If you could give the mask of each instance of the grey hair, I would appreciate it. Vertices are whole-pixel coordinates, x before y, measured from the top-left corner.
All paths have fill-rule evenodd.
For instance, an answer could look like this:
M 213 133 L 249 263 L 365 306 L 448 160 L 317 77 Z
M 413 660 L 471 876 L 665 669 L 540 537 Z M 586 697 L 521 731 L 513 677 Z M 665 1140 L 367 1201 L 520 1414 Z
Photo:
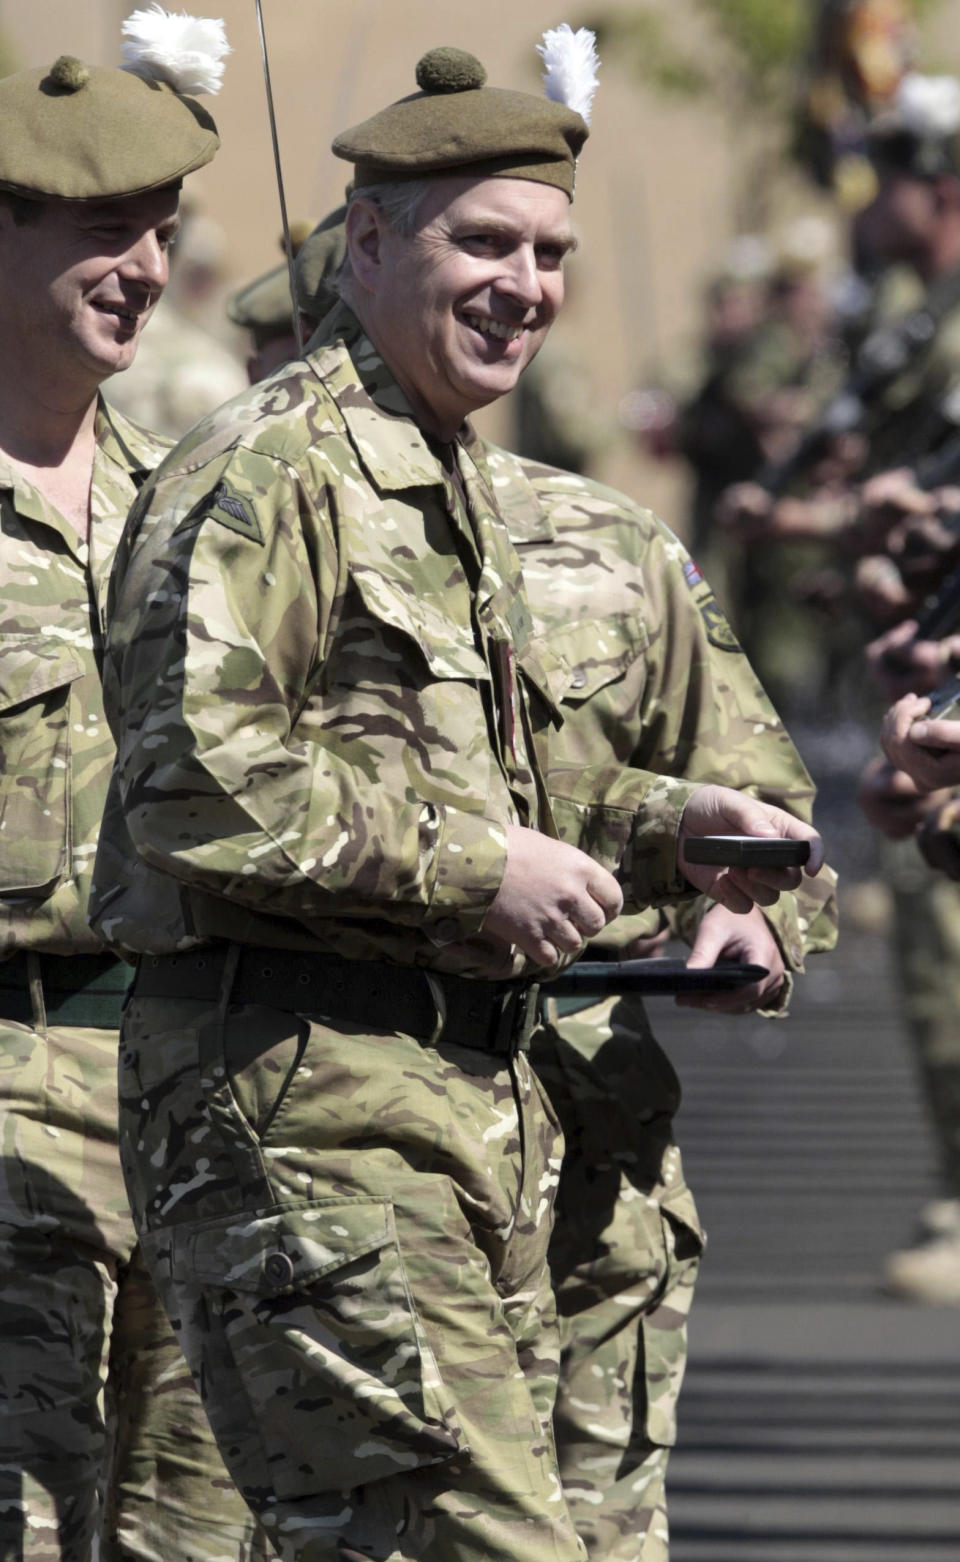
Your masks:
M 347 210 L 359 199 L 366 199 L 378 207 L 392 228 L 400 237 L 409 238 L 416 232 L 420 205 L 431 186 L 431 180 L 421 179 L 379 183 L 352 190 L 348 198 Z M 349 291 L 353 276 L 348 249 L 333 279 L 333 286 L 349 303 Z

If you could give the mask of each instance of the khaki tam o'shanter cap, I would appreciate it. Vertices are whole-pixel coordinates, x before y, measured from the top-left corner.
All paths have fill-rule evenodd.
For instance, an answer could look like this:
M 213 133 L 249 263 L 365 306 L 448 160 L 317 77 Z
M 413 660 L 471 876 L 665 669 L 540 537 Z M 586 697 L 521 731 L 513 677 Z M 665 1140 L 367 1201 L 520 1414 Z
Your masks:
M 486 86 L 486 69 L 473 55 L 455 48 L 435 48 L 422 57 L 415 70 L 419 90 L 336 137 L 331 150 L 354 165 L 354 187 L 441 175 L 516 177 L 556 185 L 572 197 L 577 159 L 589 133 L 588 119 L 597 77 L 593 34 L 582 28 L 575 34 L 565 25 L 548 33 L 539 49 L 546 63 L 545 96 Z M 550 40 L 556 40 L 569 70 L 551 71 Z
M 61 56 L 52 67 L 17 72 L 0 80 L 0 187 L 27 198 L 77 200 L 107 199 L 141 193 L 177 182 L 212 159 L 220 144 L 214 119 L 192 94 L 218 90 L 227 46 L 221 22 L 169 13 L 158 5 L 135 13 L 126 21 L 123 68 L 91 66 L 71 56 Z

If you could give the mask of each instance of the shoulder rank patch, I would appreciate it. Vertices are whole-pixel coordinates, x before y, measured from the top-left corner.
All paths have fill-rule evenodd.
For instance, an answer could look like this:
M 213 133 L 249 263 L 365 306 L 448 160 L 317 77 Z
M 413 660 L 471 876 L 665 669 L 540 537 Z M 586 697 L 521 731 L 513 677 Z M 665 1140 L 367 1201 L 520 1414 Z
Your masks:
M 720 650 L 740 653 L 742 649 L 721 607 L 712 594 L 698 600 L 697 604 L 705 625 L 707 637 L 710 643 Z
M 209 498 L 206 514 L 240 535 L 258 543 L 264 543 L 263 533 L 252 502 L 231 490 L 222 480 Z

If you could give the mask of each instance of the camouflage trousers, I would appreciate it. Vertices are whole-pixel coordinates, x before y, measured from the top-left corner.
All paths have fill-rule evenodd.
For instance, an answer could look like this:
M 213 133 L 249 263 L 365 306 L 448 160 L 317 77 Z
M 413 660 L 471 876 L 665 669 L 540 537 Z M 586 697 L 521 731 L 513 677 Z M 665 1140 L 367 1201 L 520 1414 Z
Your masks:
M 7 1562 L 88 1562 L 98 1539 L 101 1562 L 229 1562 L 269 1554 L 262 1543 L 251 1550 L 254 1525 L 226 1473 L 181 1353 L 143 1264 L 123 1186 L 117 1139 L 117 1031 L 26 1025 L 4 1020 L 0 1022 L 0 1476 L 0 1558 Z
M 960 1200 L 960 885 L 925 865 L 912 840 L 899 843 L 886 843 L 885 864 L 894 899 L 895 954 L 905 1016 L 936 1141 L 943 1196 Z
M 194 1372 L 230 1471 L 285 1562 L 492 1562 L 585 1562 L 560 1487 L 551 1430 L 557 1371 L 557 1326 L 545 1259 L 559 1162 L 558 1126 L 522 1053 L 511 1061 L 467 1046 L 337 1024 L 257 1005 L 135 995 L 125 1010 L 121 1075 L 121 1117 L 124 1166 L 145 1252 Z
M 559 1310 L 562 1351 L 555 1429 L 562 1483 L 575 1524 L 593 1562 L 666 1562 L 668 1551 L 665 1481 L 668 1453 L 676 1438 L 676 1406 L 686 1363 L 686 1324 L 704 1240 L 672 1135 L 672 1121 L 681 1097 L 673 1067 L 653 1038 L 640 1000 L 622 997 L 561 1015 L 551 1002 L 546 1026 L 533 1038 L 532 1060 L 556 1110 L 565 1136 L 565 1151 L 549 1260 Z

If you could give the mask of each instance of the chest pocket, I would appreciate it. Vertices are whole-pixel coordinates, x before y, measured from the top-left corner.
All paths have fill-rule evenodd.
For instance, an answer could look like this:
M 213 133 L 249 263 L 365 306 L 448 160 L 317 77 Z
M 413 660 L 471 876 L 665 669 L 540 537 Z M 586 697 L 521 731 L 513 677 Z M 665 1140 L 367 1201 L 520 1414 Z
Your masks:
M 567 665 L 568 672 L 563 693 L 563 703 L 576 706 L 588 700 L 602 689 L 621 680 L 649 644 L 646 627 L 637 615 L 621 614 L 576 623 L 550 632 L 548 638 L 549 650 Z
M 72 649 L 38 637 L 0 636 L 0 895 L 39 896 L 49 892 L 63 876 L 68 860 L 70 841 L 70 688 L 84 672 L 82 661 Z
M 405 786 L 430 801 L 482 812 L 491 778 L 491 753 L 487 715 L 492 677 L 486 662 L 473 643 L 471 628 L 457 624 L 429 600 L 409 594 L 400 583 L 372 570 L 351 572 L 351 585 L 323 671 L 322 717 L 324 746 L 337 749 L 347 763 L 364 767 L 372 780 Z
M 400 584 L 370 570 L 356 570 L 350 577 L 356 594 L 340 619 L 338 642 L 330 654 L 329 675 L 333 683 L 381 677 L 394 682 L 403 677 L 416 685 L 434 678 L 488 682 L 490 674 L 484 660 L 471 641 L 468 628 L 458 635 L 456 626 L 429 602 L 406 592 Z

